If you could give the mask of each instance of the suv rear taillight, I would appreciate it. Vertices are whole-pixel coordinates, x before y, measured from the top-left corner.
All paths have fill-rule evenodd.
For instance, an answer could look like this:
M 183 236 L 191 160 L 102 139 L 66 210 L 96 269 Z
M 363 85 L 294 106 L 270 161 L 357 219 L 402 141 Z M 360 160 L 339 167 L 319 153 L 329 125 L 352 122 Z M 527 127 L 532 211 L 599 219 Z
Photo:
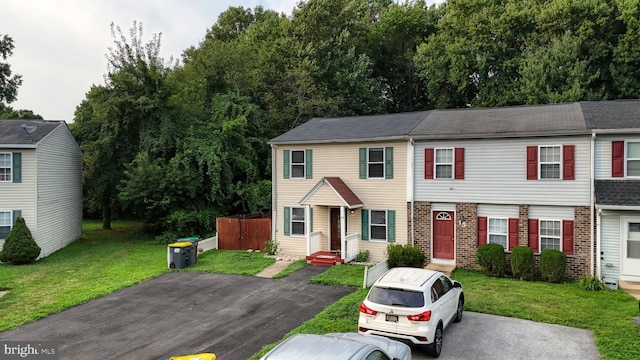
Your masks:
M 414 315 L 410 315 L 406 318 L 410 321 L 430 321 L 431 315 L 431 311 L 429 310 L 422 313 Z
M 360 312 L 365 314 L 368 315 L 375 316 L 377 313 L 378 312 L 374 310 L 369 308 L 363 303 L 361 303 L 360 306 Z

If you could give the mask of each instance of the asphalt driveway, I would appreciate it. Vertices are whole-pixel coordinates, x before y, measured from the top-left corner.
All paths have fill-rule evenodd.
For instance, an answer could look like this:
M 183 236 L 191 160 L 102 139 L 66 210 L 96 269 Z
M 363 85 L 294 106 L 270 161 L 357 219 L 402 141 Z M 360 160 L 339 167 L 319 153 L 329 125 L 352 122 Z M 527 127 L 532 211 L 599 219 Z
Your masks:
M 168 359 L 173 356 L 204 352 L 214 352 L 220 360 L 245 360 L 266 345 L 278 341 L 288 332 L 313 317 L 327 306 L 355 290 L 351 288 L 306 284 L 311 277 L 326 270 L 326 268 L 308 266 L 283 279 L 268 279 L 257 277 L 187 272 L 173 272 L 47 317 L 13 330 L 0 333 L 0 341 L 55 341 L 59 343 L 59 359 Z
M 595 345 L 593 333 L 588 330 L 536 322 L 527 320 L 469 312 L 465 312 L 462 322 L 450 325 L 443 333 L 443 347 L 439 360 L 520 360 L 534 359 L 557 360 L 570 360 L 574 359 L 589 360 L 601 359 Z M 421 349 L 413 348 L 413 360 L 431 359 Z

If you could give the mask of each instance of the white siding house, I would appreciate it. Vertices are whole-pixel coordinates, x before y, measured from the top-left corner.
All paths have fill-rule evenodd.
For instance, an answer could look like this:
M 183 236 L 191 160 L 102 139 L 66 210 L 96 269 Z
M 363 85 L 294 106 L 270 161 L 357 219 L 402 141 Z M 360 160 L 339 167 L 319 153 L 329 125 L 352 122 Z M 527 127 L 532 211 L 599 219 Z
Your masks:
M 625 100 L 623 101 L 593 102 L 583 103 L 587 125 L 592 129 L 594 142 L 594 164 L 595 202 L 597 231 L 597 255 L 596 267 L 598 275 L 610 286 L 615 288 L 624 281 L 640 282 L 640 100 Z
M 47 256 L 82 236 L 82 153 L 64 121 L 20 120 L 0 120 L 0 246 L 4 243 L 4 239 L 9 232 L 17 217 L 23 217 L 35 240 L 41 248 L 40 257 Z
M 514 246 L 530 246 L 537 255 L 545 248 L 554 248 L 568 254 L 568 274 L 575 278 L 589 273 L 594 250 L 588 223 L 591 210 L 591 138 L 578 103 L 568 104 L 449 110 L 435 110 L 409 134 L 415 143 L 414 200 L 413 234 L 415 240 L 424 250 L 429 262 L 472 268 L 477 267 L 475 257 L 477 248 L 483 244 L 493 242 L 501 244 L 508 254 Z

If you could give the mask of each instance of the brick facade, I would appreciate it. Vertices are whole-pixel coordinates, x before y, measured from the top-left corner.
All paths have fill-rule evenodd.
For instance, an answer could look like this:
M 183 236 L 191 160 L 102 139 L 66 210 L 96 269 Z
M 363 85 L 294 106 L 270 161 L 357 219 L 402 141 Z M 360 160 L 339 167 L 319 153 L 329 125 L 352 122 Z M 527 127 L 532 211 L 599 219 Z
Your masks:
M 414 243 L 418 245 L 423 251 L 427 259 L 426 264 L 431 262 L 431 202 L 415 202 L 414 205 L 413 217 L 414 227 Z M 409 225 L 409 230 L 411 233 L 411 222 Z
M 476 263 L 477 241 L 477 204 L 471 203 L 457 203 L 455 216 L 456 224 L 456 265 L 463 268 L 480 269 Z M 590 208 L 584 206 L 574 207 L 574 254 L 567 257 L 567 264 L 566 277 L 575 280 L 590 273 L 591 239 L 590 227 L 593 223 L 590 219 Z M 408 225 L 408 231 L 411 232 L 412 222 L 414 226 L 413 231 L 414 241 L 423 251 L 427 258 L 427 264 L 431 262 L 431 214 L 432 208 L 430 202 L 414 202 L 413 216 Z M 520 205 L 519 212 L 518 246 L 528 246 L 528 235 L 529 205 Z M 535 255 L 537 267 L 539 270 L 539 255 Z M 411 205 L 409 202 L 408 207 L 410 212 Z M 507 254 L 508 262 L 511 254 Z
M 479 267 L 476 263 L 477 241 L 477 204 L 469 203 L 458 203 L 456 207 L 456 264 L 460 267 L 472 269 L 479 269 Z

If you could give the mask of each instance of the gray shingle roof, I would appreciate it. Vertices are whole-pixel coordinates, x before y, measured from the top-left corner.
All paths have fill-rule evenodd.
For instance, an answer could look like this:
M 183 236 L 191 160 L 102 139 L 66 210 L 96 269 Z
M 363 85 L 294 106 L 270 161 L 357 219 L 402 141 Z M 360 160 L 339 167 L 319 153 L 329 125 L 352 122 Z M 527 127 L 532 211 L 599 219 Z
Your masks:
M 345 142 L 375 140 L 404 139 L 416 125 L 430 114 L 430 110 L 421 112 L 416 112 L 363 116 L 357 116 L 337 118 L 314 118 L 299 126 L 281 135 L 270 140 L 269 143 L 274 144 L 299 143 L 328 142 Z
M 637 206 L 640 206 L 640 180 L 597 180 L 595 183 L 595 196 L 597 205 Z
M 514 136 L 536 135 L 571 134 L 588 133 L 581 111 L 579 103 L 565 104 L 502 107 L 494 108 L 481 108 L 438 110 L 434 111 L 411 132 L 411 136 L 417 139 L 424 138 L 505 137 Z
M 399 139 L 410 137 L 417 140 L 424 139 L 512 137 L 590 134 L 592 130 L 640 129 L 640 100 L 616 100 L 612 101 L 589 101 L 559 104 L 480 108 L 454 109 L 366 116 L 359 116 L 336 118 L 315 118 L 271 140 L 271 144 L 292 143 L 341 142 Z
M 600 101 L 582 102 L 580 103 L 584 116 L 587 127 L 591 129 L 636 129 L 640 128 L 640 100 L 617 100 L 613 101 Z
M 63 121 L 28 120 L 0 120 L 0 146 L 7 146 L 16 145 L 20 146 L 36 144 L 57 127 L 64 123 Z M 29 135 L 22 126 L 26 124 L 32 124 L 36 126 L 35 130 Z

